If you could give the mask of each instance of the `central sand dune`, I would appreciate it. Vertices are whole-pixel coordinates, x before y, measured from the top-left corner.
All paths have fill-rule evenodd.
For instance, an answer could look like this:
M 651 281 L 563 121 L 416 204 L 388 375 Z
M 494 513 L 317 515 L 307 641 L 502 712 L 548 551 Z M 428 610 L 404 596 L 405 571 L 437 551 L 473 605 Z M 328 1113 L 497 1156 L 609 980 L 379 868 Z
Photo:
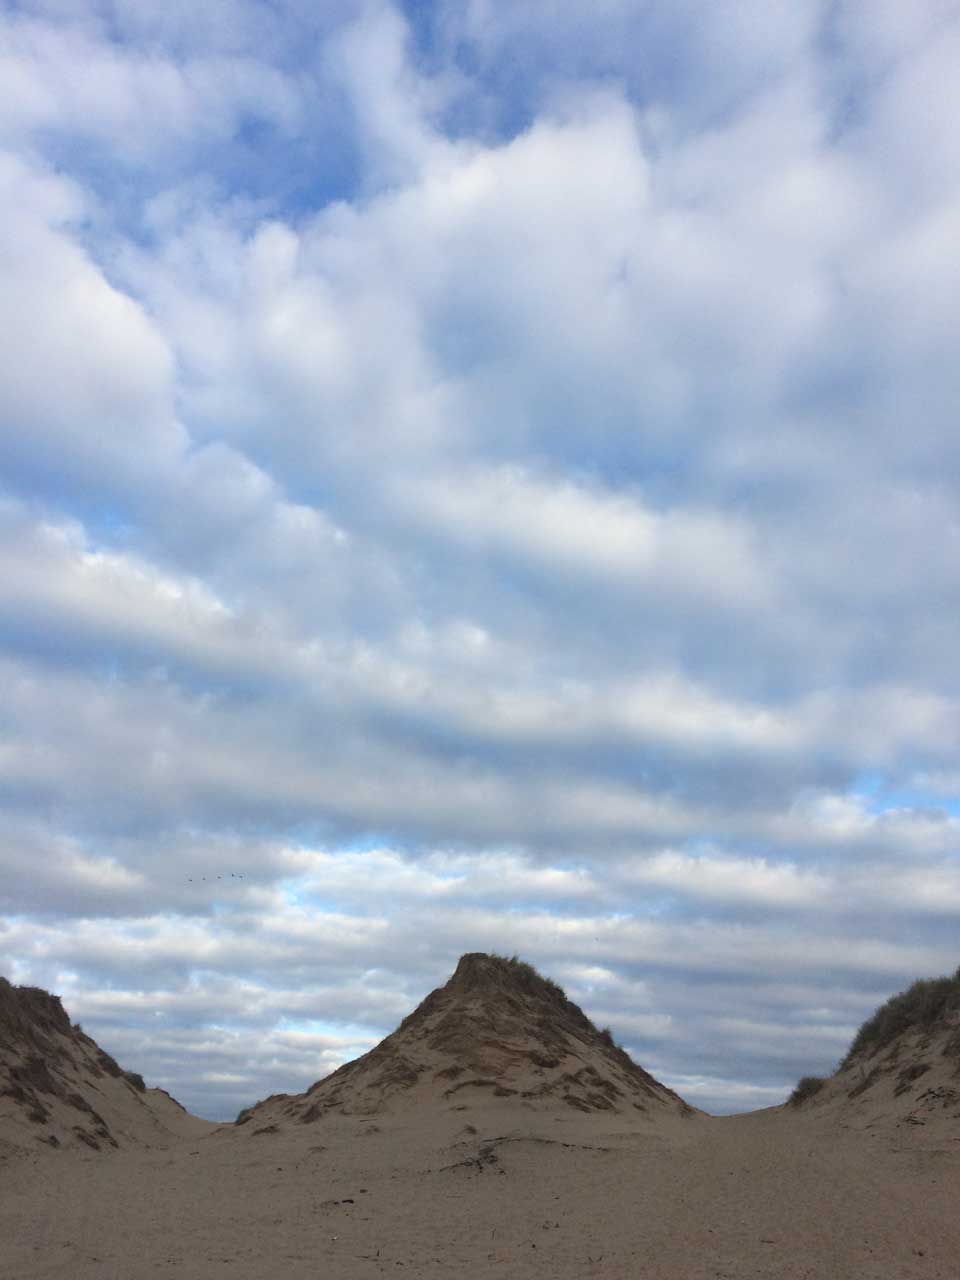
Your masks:
M 797 1105 L 719 1119 L 694 1111 L 630 1060 L 550 983 L 523 965 L 493 957 L 466 956 L 449 983 L 437 990 L 378 1048 L 300 1095 L 273 1097 L 241 1114 L 242 1124 L 213 1126 L 188 1118 L 196 1129 L 126 1139 L 109 1106 L 140 1089 L 108 1072 L 96 1078 L 104 1126 L 119 1136 L 117 1146 L 43 1142 L 41 1122 L 9 1122 L 0 1156 L 0 1275 L 16 1280 L 51 1277 L 132 1280 L 166 1274 L 187 1280 L 393 1276 L 672 1280 L 760 1277 L 836 1280 L 956 1280 L 960 1272 L 960 1121 L 952 1104 L 926 1107 L 919 1085 L 932 1078 L 937 1090 L 954 1088 L 952 1007 L 921 1029 L 907 1027 L 882 1044 L 882 1066 L 866 1089 L 849 1096 L 871 1073 L 876 1043 Z M 904 1083 L 919 1090 L 903 1112 Z
M 332 1114 L 375 1116 L 408 1111 L 456 1114 L 496 1101 L 513 1100 L 510 1109 L 526 1115 L 568 1108 L 584 1113 L 642 1113 L 654 1118 L 693 1115 L 695 1110 L 639 1066 L 566 997 L 561 988 L 521 961 L 477 953 L 464 954 L 448 983 L 432 992 L 394 1032 L 368 1053 L 314 1084 L 304 1095 L 277 1095 L 240 1114 L 237 1124 L 257 1133 L 269 1127 L 310 1124 Z

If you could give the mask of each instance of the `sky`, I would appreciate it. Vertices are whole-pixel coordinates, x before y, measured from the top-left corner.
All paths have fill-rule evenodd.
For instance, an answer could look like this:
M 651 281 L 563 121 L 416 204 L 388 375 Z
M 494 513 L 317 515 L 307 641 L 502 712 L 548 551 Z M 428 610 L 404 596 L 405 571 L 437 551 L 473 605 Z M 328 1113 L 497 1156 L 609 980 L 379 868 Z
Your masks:
M 943 0 L 407 0 L 136 0 L 0 0 L 0 945 L 0 974 L 59 993 L 70 1015 L 123 1063 L 207 1118 L 224 1119 L 271 1092 L 296 1092 L 379 1041 L 472 950 L 518 954 L 557 981 L 646 1068 L 697 1106 L 722 1114 L 781 1103 L 801 1074 L 831 1072 L 866 1015 L 916 977 L 952 972 L 960 959 L 960 432 L 960 256 L 960 4 Z

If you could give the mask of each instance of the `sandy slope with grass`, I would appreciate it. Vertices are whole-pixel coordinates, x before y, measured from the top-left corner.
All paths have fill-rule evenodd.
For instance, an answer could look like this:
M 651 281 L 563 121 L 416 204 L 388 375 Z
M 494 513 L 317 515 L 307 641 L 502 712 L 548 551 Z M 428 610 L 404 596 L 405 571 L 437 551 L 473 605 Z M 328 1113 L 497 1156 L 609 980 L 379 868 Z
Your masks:
M 908 989 L 890 998 L 863 1024 L 836 1072 L 829 1078 L 805 1077 L 799 1082 L 792 1099 L 805 1113 L 828 1117 L 856 1127 L 899 1126 L 953 1125 L 960 1134 L 960 969 L 951 977 L 915 981 Z

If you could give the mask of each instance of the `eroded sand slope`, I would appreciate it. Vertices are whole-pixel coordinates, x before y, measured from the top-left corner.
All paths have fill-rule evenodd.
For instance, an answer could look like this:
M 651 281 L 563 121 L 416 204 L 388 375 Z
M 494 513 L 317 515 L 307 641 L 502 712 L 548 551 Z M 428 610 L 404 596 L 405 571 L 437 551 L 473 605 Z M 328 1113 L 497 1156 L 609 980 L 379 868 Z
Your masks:
M 210 1131 L 214 1126 L 189 1114 L 161 1089 L 148 1089 L 139 1074 L 125 1070 L 78 1027 L 72 1024 L 58 997 L 37 988 L 14 986 L 0 977 L 0 1151 L 45 1146 L 58 1152 L 79 1147 L 96 1151 L 168 1144 Z

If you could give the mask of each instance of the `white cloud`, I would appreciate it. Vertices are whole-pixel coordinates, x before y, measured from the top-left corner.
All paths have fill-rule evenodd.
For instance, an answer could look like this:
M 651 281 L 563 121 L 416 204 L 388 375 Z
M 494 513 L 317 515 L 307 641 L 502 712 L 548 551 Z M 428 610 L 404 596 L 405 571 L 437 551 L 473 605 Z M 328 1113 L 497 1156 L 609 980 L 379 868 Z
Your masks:
M 0 245 L 5 280 L 0 315 L 5 340 L 0 359 L 0 384 L 6 409 L 0 445 L 12 474 L 31 476 L 39 489 L 77 482 L 101 493 L 112 485 L 125 497 L 143 487 L 168 471 L 184 446 L 186 435 L 173 416 L 172 363 L 168 346 L 140 305 L 113 287 L 62 224 L 83 214 L 74 186 L 7 155 L 0 157 L 0 196 L 8 209 Z
M 514 855 L 477 853 L 465 854 L 441 852 L 422 853 L 415 861 L 389 849 L 335 852 L 302 849 L 287 851 L 285 859 L 296 879 L 298 897 L 383 905 L 393 910 L 400 900 L 466 902 L 479 897 L 548 903 L 574 902 L 594 896 L 598 889 L 589 871 L 536 865 Z
M 441 134 L 431 127 L 430 118 L 439 112 L 445 97 L 443 84 L 415 73 L 408 57 L 408 28 L 398 12 L 388 3 L 372 3 L 358 20 L 349 24 L 325 50 L 324 57 L 329 74 L 343 86 L 351 101 L 364 144 L 363 149 L 375 185 L 391 185 L 417 177 L 426 168 L 442 162 L 452 149 Z
M 823 902 L 834 888 L 833 879 L 813 871 L 803 871 L 790 864 L 772 864 L 764 858 L 728 858 L 720 854 L 693 856 L 665 850 L 631 866 L 626 874 L 631 884 L 658 887 L 698 899 L 762 904 L 774 908 L 814 907 Z
M 528 560 L 552 574 L 567 572 L 586 578 L 599 576 L 604 582 L 637 593 L 694 598 L 704 604 L 746 609 L 757 605 L 765 594 L 764 571 L 752 546 L 751 532 L 737 522 L 705 510 L 654 512 L 638 500 L 614 494 L 595 494 L 566 480 L 554 484 L 536 479 L 512 468 L 489 473 L 479 472 L 436 476 L 423 486 L 405 489 L 400 498 L 418 519 L 471 546 Z
M 228 138 L 237 130 L 244 116 L 255 116 L 286 129 L 298 122 L 300 106 L 295 84 L 275 68 L 254 57 L 226 53 L 179 60 L 161 52 L 108 41 L 100 32 L 85 30 L 79 24 L 61 25 L 44 18 L 20 18 L 7 14 L 0 29 L 0 72 L 13 91 L 5 96 L 0 121 L 0 136 L 28 141 L 42 131 L 54 131 L 111 146 L 114 161 L 156 164 L 160 157 L 186 142 L 196 144 L 198 132 L 208 138 Z

